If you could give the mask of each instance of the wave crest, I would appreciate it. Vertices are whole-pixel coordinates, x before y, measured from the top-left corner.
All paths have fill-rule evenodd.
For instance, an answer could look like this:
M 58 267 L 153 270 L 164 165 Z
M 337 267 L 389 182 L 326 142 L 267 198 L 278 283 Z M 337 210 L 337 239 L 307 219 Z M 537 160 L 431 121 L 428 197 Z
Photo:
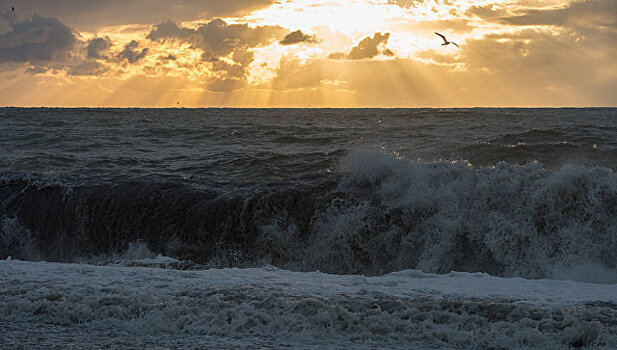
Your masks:
M 39 190 L 30 179 L 5 181 L 0 188 L 1 216 L 17 218 L 20 225 L 31 234 L 33 243 L 27 248 L 47 260 L 73 261 L 79 257 L 122 252 L 132 242 L 143 240 L 152 252 L 211 266 L 247 266 L 269 264 L 296 270 L 319 270 L 332 273 L 381 274 L 404 269 L 420 269 L 426 272 L 446 273 L 450 271 L 486 272 L 494 275 L 533 278 L 578 278 L 589 273 L 567 273 L 579 266 L 593 266 L 610 272 L 617 266 L 617 176 L 609 169 L 566 166 L 552 171 L 537 163 L 518 165 L 499 163 L 493 167 L 479 168 L 464 162 L 414 162 L 381 152 L 353 152 L 343 160 L 338 174 L 265 184 L 244 185 L 225 190 L 215 187 L 206 190 L 173 183 L 127 183 L 73 186 L 67 195 L 66 185 L 54 183 Z M 19 244 L 8 245 L 1 241 L 0 254 L 20 257 Z M 609 273 L 601 273 L 591 281 L 608 283 L 615 278 Z

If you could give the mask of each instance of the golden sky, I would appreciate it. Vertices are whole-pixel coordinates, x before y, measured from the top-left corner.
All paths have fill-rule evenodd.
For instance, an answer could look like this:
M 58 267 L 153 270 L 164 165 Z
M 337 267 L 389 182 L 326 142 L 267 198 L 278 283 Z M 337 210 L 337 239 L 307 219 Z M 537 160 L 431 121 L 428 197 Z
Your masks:
M 0 0 L 2 15 L 0 19 L 0 105 L 7 106 L 230 107 L 440 107 L 499 106 L 617 106 L 617 0 L 337 0 L 109 0 Z M 440 32 L 460 46 L 447 45 L 433 32 Z

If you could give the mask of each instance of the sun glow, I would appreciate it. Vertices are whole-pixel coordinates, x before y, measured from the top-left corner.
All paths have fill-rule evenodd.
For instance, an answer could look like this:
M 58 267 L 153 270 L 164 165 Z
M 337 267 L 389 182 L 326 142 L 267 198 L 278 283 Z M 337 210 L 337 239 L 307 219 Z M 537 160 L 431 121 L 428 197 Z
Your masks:
M 64 62 L 30 62 L 5 64 L 0 82 L 5 103 L 27 104 L 56 104 L 96 105 L 103 104 L 127 106 L 131 105 L 194 106 L 213 106 L 236 105 L 259 107 L 268 106 L 361 106 L 366 105 L 397 106 L 497 104 L 503 99 L 533 100 L 539 88 L 555 96 L 555 91 L 574 96 L 577 84 L 573 81 L 555 82 L 565 76 L 572 64 L 581 63 L 569 55 L 557 55 L 552 52 L 568 49 L 589 60 L 607 63 L 614 61 L 614 51 L 596 47 L 583 50 L 585 46 L 594 46 L 601 36 L 577 28 L 597 24 L 597 33 L 606 32 L 611 24 L 610 13 L 597 10 L 586 17 L 566 16 L 559 13 L 573 7 L 581 11 L 603 6 L 609 9 L 608 2 L 582 3 L 564 0 L 354 0 L 344 1 L 322 0 L 288 0 L 228 17 L 190 18 L 186 21 L 171 20 L 158 39 L 149 36 L 161 23 L 102 26 L 87 32 L 75 33 L 77 41 L 73 51 L 66 53 Z M 617 74 L 613 68 L 588 73 L 604 84 L 612 84 Z M 95 39 L 105 39 L 109 44 L 97 55 L 90 57 L 87 44 Z M 552 76 L 554 80 L 536 83 L 523 80 L 520 70 L 526 70 L 528 75 Z M 435 32 L 441 33 L 462 47 L 444 46 Z M 296 41 L 284 42 L 286 36 L 296 32 Z M 48 92 L 62 90 L 62 97 L 54 97 Z M 538 20 L 544 13 L 554 13 L 548 19 Z M 595 64 L 599 67 L 613 67 L 609 64 Z M 27 74 L 17 74 L 20 66 Z M 568 21 L 575 21 L 575 27 L 569 26 Z
M 330 0 L 295 0 L 295 1 L 275 4 L 268 8 L 256 12 L 244 19 L 257 23 L 274 23 L 289 28 L 297 28 L 308 31 L 315 27 L 328 26 L 332 32 L 339 32 L 352 37 L 364 35 L 365 33 L 382 30 L 386 23 L 387 19 L 393 17 L 393 12 L 403 13 L 402 9 L 397 6 L 380 6 L 375 1 L 361 0 L 350 0 L 343 2 L 337 2 Z

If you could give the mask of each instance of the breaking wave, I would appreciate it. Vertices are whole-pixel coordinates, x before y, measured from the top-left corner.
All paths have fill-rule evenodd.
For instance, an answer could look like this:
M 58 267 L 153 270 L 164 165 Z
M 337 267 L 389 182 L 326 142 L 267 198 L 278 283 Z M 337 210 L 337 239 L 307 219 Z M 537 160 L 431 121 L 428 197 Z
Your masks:
M 179 182 L 154 182 L 136 181 L 101 183 L 84 181 L 74 183 L 41 175 L 4 174 L 0 182 L 0 258 L 13 257 L 32 260 L 77 261 L 103 255 L 113 257 L 136 247 L 129 244 L 140 241 L 145 243 L 154 258 L 159 254 L 203 266 L 261 266 L 268 264 L 299 271 L 316 270 L 332 273 L 378 275 L 405 269 L 418 269 L 426 272 L 445 273 L 452 271 L 482 272 L 509 277 L 574 279 L 603 283 L 617 283 L 617 174 L 606 168 L 565 166 L 554 170 L 534 161 L 521 165 L 502 163 L 486 167 L 476 167 L 464 162 L 416 162 L 381 152 L 353 152 L 344 158 L 337 173 L 277 182 L 222 186 Z

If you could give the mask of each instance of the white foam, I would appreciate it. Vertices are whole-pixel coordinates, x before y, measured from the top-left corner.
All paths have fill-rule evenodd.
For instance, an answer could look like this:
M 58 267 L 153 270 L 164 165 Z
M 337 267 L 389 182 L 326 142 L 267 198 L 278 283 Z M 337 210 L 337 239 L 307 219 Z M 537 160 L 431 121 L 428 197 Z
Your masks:
M 174 268 L 182 263 L 180 260 L 160 254 L 155 254 L 150 250 L 145 242 L 141 241 L 137 241 L 129 243 L 126 251 L 117 254 L 107 255 L 104 254 L 85 260 L 86 262 L 101 265 L 111 264 L 115 265 L 126 266 L 157 267 L 162 268 Z
M 611 169 L 565 166 L 559 170 L 547 170 L 537 161 L 522 166 L 502 163 L 490 168 L 477 168 L 466 162 L 427 162 L 413 161 L 382 151 L 357 151 L 342 160 L 341 171 L 346 175 L 340 186 L 340 192 L 348 196 L 332 202 L 324 212 L 314 216 L 311 222 L 314 236 L 304 251 L 309 266 L 331 265 L 331 271 L 363 271 L 380 274 L 380 268 L 389 271 L 412 267 L 427 272 L 446 273 L 452 270 L 481 271 L 510 277 L 575 279 L 582 281 L 614 281 L 608 276 L 617 264 L 617 221 L 613 209 L 617 201 L 617 177 Z M 290 231 L 290 224 L 283 219 L 277 232 L 276 224 L 264 227 L 264 237 L 274 246 Z M 603 269 L 605 276 L 590 280 L 587 273 L 565 273 L 579 270 L 581 264 L 590 264 Z M 388 222 L 390 216 L 397 219 Z
M 447 348 L 515 348 L 530 347 L 554 349 L 577 345 L 611 348 L 616 346 L 617 284 L 605 285 L 568 281 L 511 279 L 495 277 L 479 273 L 428 274 L 413 270 L 402 271 L 378 277 L 326 274 L 318 272 L 292 272 L 271 267 L 246 269 L 216 269 L 201 271 L 185 271 L 134 267 L 14 261 L 0 261 L 0 327 L 9 330 L 5 344 L 17 344 L 28 339 L 26 329 L 51 327 L 46 336 L 68 347 L 103 344 L 113 347 L 145 346 L 155 339 L 166 339 L 168 346 L 196 346 L 206 340 L 223 348 L 238 346 L 238 340 L 243 339 L 260 347 L 326 347 Z

